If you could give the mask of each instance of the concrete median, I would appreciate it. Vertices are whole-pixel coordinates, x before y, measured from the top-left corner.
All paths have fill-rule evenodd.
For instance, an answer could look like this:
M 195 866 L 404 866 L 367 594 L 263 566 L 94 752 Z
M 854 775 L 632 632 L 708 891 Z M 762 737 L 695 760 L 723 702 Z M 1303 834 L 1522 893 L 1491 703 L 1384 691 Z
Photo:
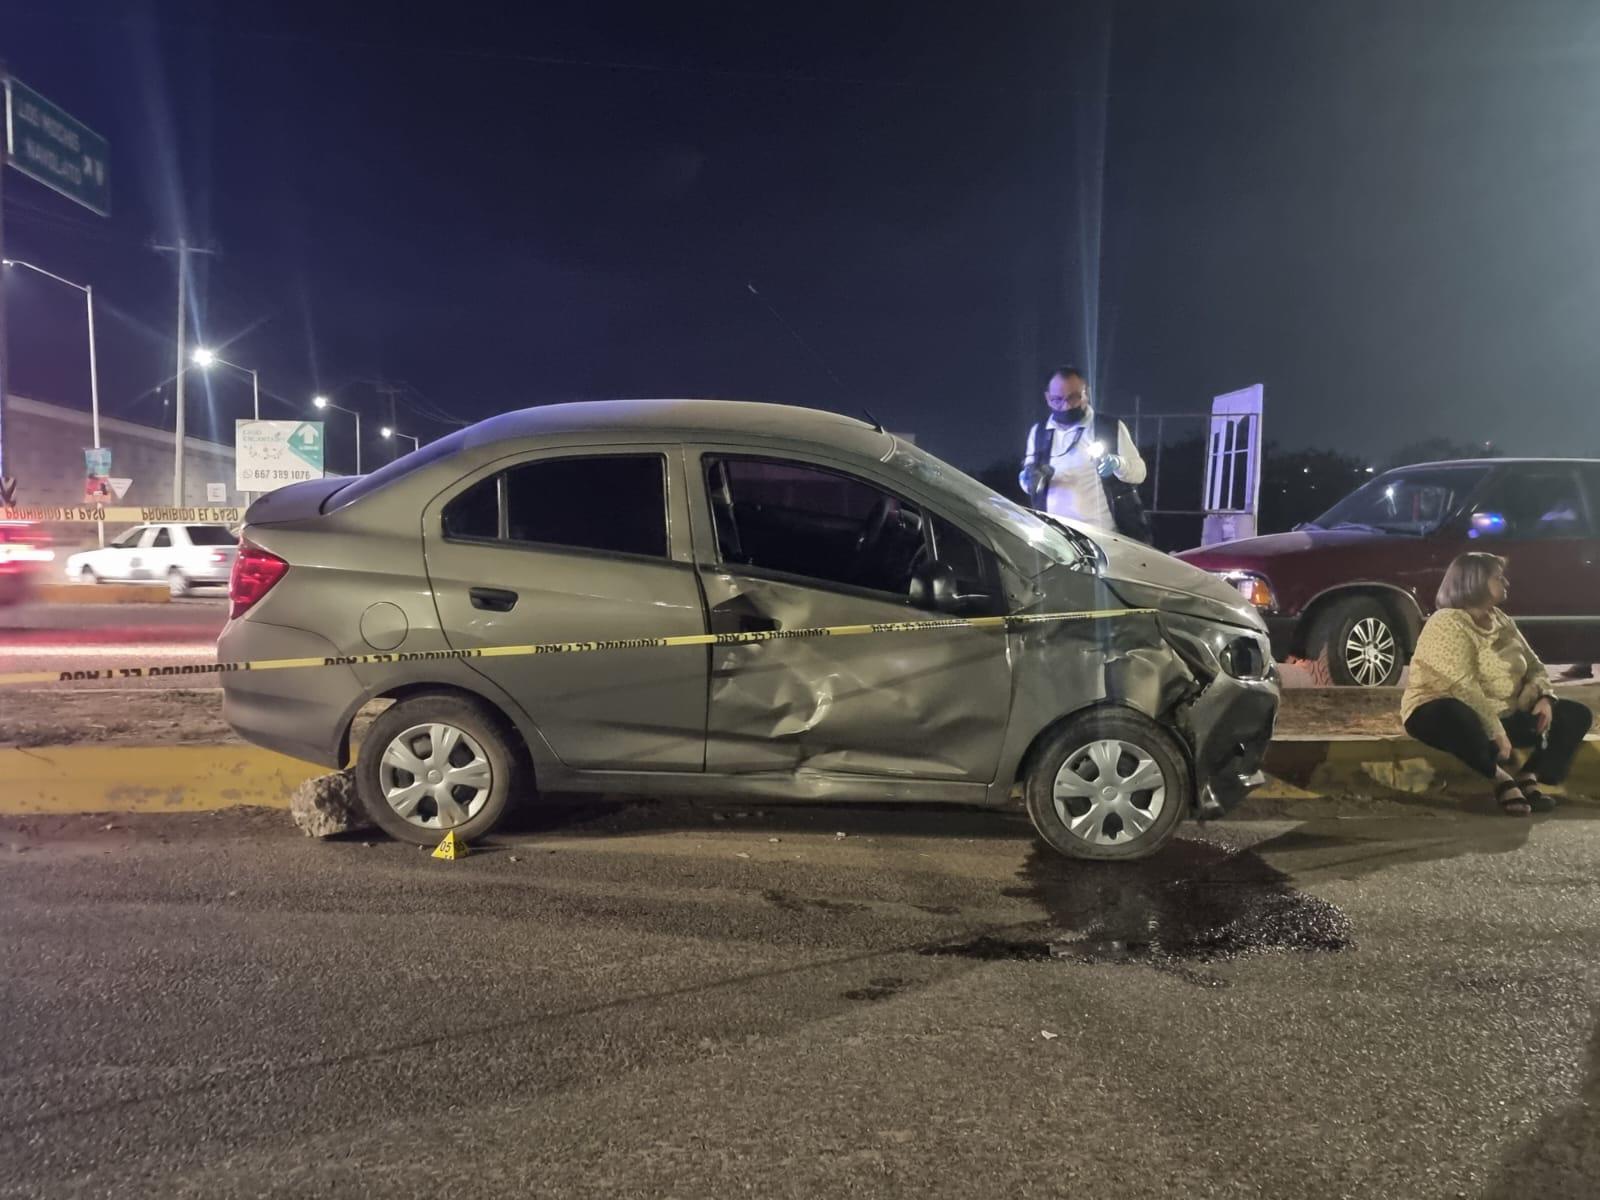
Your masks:
M 0 749 L 0 774 L 9 785 L 0 791 L 0 815 L 91 813 L 180 813 L 244 806 L 288 807 L 290 794 L 303 783 L 326 773 L 324 769 L 237 742 L 156 747 L 73 745 Z M 1456 763 L 1405 738 L 1281 739 L 1274 742 L 1267 758 L 1268 783 L 1254 795 L 1262 799 L 1313 800 L 1318 797 L 1433 797 L 1446 802 L 1484 792 L 1484 781 Z M 1572 797 L 1600 802 L 1600 740 L 1589 739 L 1564 790 Z
M 165 604 L 171 601 L 170 591 L 165 584 L 98 584 L 51 583 L 39 585 L 32 596 L 34 602 L 48 604 L 89 605 L 143 604 Z

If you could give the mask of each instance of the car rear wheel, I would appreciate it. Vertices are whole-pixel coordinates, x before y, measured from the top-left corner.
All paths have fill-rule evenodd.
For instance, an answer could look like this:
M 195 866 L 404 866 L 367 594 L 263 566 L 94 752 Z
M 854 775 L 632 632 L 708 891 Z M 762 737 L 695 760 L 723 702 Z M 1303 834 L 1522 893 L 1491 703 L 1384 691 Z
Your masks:
M 505 723 L 484 706 L 461 697 L 439 695 L 419 697 L 392 705 L 372 725 L 362 743 L 356 769 L 358 791 L 364 808 L 374 823 L 395 838 L 418 844 L 437 844 L 449 831 L 468 841 L 487 835 L 505 815 L 517 771 L 518 758 Z
M 1035 758 L 1023 785 L 1028 813 L 1039 835 L 1053 848 L 1070 857 L 1097 860 L 1141 859 L 1157 851 L 1172 835 L 1193 800 L 1194 784 L 1187 758 L 1168 733 L 1152 720 L 1129 709 L 1091 709 L 1072 718 L 1051 734 Z
M 190 595 L 191 587 L 189 582 L 178 568 L 172 568 L 168 573 L 169 594 L 174 598 L 182 598 Z
M 1322 686 L 1380 687 L 1397 685 L 1404 666 L 1405 653 L 1394 618 L 1382 603 L 1369 597 L 1353 597 L 1335 603 L 1317 617 L 1308 639 L 1313 679 Z

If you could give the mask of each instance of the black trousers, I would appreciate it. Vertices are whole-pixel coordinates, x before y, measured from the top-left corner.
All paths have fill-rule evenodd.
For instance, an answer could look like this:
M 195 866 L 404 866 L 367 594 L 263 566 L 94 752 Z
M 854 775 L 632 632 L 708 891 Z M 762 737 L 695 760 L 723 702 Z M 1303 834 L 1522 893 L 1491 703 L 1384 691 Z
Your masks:
M 1593 717 L 1587 706 L 1567 699 L 1555 699 L 1547 746 L 1542 749 L 1534 715 L 1519 711 L 1502 718 L 1509 739 L 1516 748 L 1536 748 L 1522 769 L 1547 784 L 1559 783 L 1566 777 L 1575 755 L 1592 723 Z M 1495 744 L 1486 736 L 1478 716 L 1464 702 L 1449 698 L 1428 702 L 1417 709 L 1405 723 L 1406 732 L 1420 742 L 1454 756 L 1485 777 L 1493 778 L 1497 764 Z

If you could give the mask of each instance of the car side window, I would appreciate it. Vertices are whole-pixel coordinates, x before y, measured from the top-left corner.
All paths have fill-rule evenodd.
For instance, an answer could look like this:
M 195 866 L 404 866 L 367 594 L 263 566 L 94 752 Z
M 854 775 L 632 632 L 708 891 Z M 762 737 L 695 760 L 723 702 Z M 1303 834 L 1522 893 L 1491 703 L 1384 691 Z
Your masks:
M 730 456 L 706 456 L 706 480 L 721 561 L 830 583 L 906 596 L 916 569 L 933 560 L 927 518 L 918 506 L 851 475 L 792 461 Z
M 997 596 L 1001 587 L 998 570 L 993 553 L 963 531 L 938 515 L 932 515 L 932 526 L 936 561 L 954 570 L 958 592 L 965 596 Z
M 141 539 L 146 531 L 146 527 L 137 527 L 126 532 L 111 542 L 109 548 L 120 549 L 130 549 L 139 545 Z
M 1600 464 L 1589 463 L 1583 465 L 1580 472 L 1586 489 L 1591 521 L 1591 536 L 1600 535 Z
M 1490 483 L 1485 495 L 1475 507 L 1468 531 L 1470 537 L 1503 537 L 1527 540 L 1588 537 L 1592 535 L 1592 526 L 1575 471 L 1568 466 L 1507 467 Z
M 500 538 L 500 488 L 501 476 L 497 474 L 474 485 L 446 505 L 442 515 L 443 531 L 446 538 L 472 540 L 492 540 Z
M 169 529 L 163 527 L 157 531 L 155 536 L 150 543 L 150 548 L 169 548 L 173 545 Z
M 450 501 L 442 515 L 443 535 L 454 540 L 500 541 L 661 558 L 668 557 L 665 460 L 658 453 L 554 458 L 521 464 L 478 483 Z

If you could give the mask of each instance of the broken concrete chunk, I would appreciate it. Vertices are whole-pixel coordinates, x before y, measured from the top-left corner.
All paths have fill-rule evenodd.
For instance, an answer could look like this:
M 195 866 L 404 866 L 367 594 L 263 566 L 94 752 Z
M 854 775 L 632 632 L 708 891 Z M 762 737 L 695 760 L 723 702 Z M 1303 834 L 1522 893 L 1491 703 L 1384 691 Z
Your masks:
M 292 795 L 290 801 L 291 814 L 296 824 L 308 837 L 324 838 L 344 833 L 361 831 L 372 827 L 358 799 L 353 772 L 345 771 L 309 780 L 299 786 Z

